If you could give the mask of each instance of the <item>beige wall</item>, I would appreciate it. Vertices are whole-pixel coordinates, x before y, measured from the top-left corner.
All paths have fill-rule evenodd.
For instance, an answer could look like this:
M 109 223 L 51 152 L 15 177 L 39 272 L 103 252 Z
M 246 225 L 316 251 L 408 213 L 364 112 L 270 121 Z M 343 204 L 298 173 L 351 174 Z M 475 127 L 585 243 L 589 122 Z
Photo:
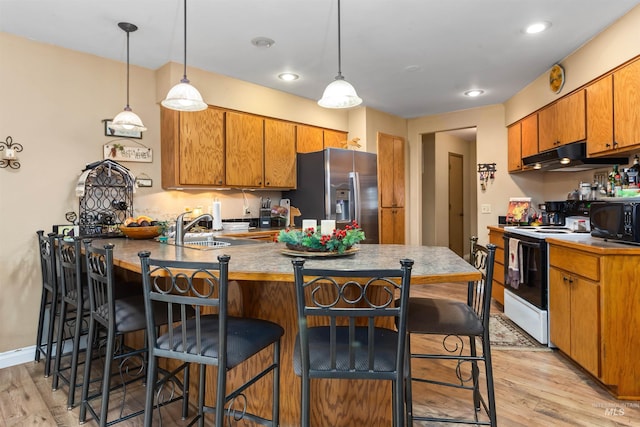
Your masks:
M 0 287 L 6 296 L 0 300 L 0 352 L 30 346 L 34 342 L 41 283 L 35 233 L 37 229 L 50 230 L 51 225 L 64 223 L 64 213 L 78 210 L 78 201 L 73 192 L 79 174 L 86 164 L 101 159 L 103 145 L 113 139 L 104 136 L 102 120 L 114 116 L 124 107 L 126 76 L 124 64 L 0 33 L 0 89 L 4 102 L 0 103 L 0 139 L 9 136 L 25 147 L 19 155 L 22 166 L 19 170 L 0 169 L 0 221 L 4 226 L 0 255 Z M 423 223 L 423 135 L 467 127 L 477 127 L 476 162 L 497 164 L 496 178 L 483 193 L 476 178 L 469 178 L 471 193 L 477 193 L 476 226 L 481 242 L 487 242 L 486 226 L 496 224 L 497 216 L 506 214 L 508 197 L 529 195 L 538 203 L 548 198 L 559 198 L 584 178 L 576 174 L 557 175 L 533 173 L 511 175 L 507 174 L 506 125 L 556 99 L 546 88 L 546 73 L 504 104 L 406 120 L 363 107 L 347 112 L 319 108 L 313 101 L 195 69 L 188 69 L 188 76 L 210 104 L 336 129 L 349 131 L 349 138 L 360 137 L 366 150 L 374 153 L 377 131 L 407 137 L 407 243 L 418 244 L 429 234 Z M 242 195 L 239 191 L 213 192 L 163 191 L 160 186 L 160 166 L 159 101 L 173 84 L 179 81 L 183 70 L 178 64 L 169 64 L 156 71 L 131 66 L 131 106 L 149 128 L 140 142 L 154 150 L 154 163 L 125 163 L 135 175 L 145 174 L 153 179 L 153 188 L 140 188 L 134 197 L 135 214 L 147 214 L 162 219 L 173 218 L 187 206 L 207 206 L 215 195 L 223 200 L 223 218 L 240 217 L 242 212 Z M 640 7 L 636 7 L 615 25 L 562 62 L 567 72 L 566 92 L 640 53 Z M 257 210 L 259 194 L 247 192 L 251 210 Z M 492 214 L 480 214 L 478 206 L 491 204 Z M 276 198 L 279 193 L 261 193 Z
M 18 170 L 0 169 L 0 221 L 4 226 L 0 255 L 0 286 L 5 296 L 0 301 L 0 353 L 33 345 L 37 323 L 37 313 L 41 291 L 41 277 L 35 231 L 41 228 L 50 233 L 52 224 L 65 224 L 65 212 L 78 210 L 78 200 L 73 191 L 79 175 L 86 164 L 102 159 L 103 145 L 115 139 L 104 136 L 103 119 L 112 118 L 123 109 L 126 99 L 126 64 L 33 41 L 0 32 L 0 52 L 3 65 L 0 69 L 0 89 L 4 102 L 0 103 L 0 134 L 3 141 L 9 136 L 25 147 L 18 157 L 22 165 Z M 238 191 L 164 191 L 161 187 L 159 100 L 181 76 L 182 68 L 176 75 L 173 63 L 157 71 L 131 66 L 130 104 L 149 129 L 141 140 L 124 140 L 127 145 L 135 145 L 137 141 L 153 149 L 153 163 L 123 163 L 136 175 L 147 174 L 153 181 L 153 187 L 138 189 L 134 196 L 134 214 L 146 214 L 159 219 L 173 219 L 186 207 L 209 206 L 215 196 L 222 199 L 222 218 L 242 217 L 242 193 Z M 314 101 L 198 70 L 188 69 L 189 77 L 210 104 L 336 129 L 349 131 L 349 112 L 319 108 Z M 280 192 L 246 192 L 250 209 L 257 214 L 260 195 L 278 199 Z

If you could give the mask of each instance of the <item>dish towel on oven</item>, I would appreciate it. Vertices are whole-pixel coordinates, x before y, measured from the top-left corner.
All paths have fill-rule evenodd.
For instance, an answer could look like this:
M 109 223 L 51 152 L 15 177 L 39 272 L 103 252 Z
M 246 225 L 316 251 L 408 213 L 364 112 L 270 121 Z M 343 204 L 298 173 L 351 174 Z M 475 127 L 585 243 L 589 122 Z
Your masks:
M 519 239 L 509 238 L 508 253 L 507 280 L 507 284 L 513 288 L 518 289 L 523 280 L 522 261 L 522 246 Z

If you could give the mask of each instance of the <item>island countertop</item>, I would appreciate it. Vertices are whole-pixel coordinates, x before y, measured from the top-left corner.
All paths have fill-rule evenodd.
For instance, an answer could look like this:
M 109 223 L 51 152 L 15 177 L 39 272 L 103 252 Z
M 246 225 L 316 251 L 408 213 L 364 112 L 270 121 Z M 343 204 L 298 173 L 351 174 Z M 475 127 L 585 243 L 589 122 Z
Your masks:
M 281 253 L 285 248 L 284 243 L 260 243 L 249 245 L 230 246 L 218 249 L 202 250 L 180 247 L 151 240 L 136 240 L 125 238 L 97 239 L 93 241 L 94 245 L 114 243 L 114 262 L 119 266 L 128 270 L 140 272 L 139 251 L 149 250 L 152 258 L 171 260 L 200 261 L 217 262 L 217 256 L 224 253 L 231 256 L 229 274 L 230 280 L 278 281 L 293 282 L 293 270 L 291 262 L 292 257 Z M 376 244 L 360 244 L 358 248 L 358 252 L 350 256 L 326 258 L 308 258 L 306 264 L 310 268 L 321 268 L 328 265 L 334 269 L 364 269 L 371 268 L 394 269 L 400 267 L 399 260 L 405 258 L 413 259 L 412 284 L 421 284 L 451 282 L 461 282 L 480 279 L 480 273 L 472 266 L 464 261 L 448 248 L 432 246 Z
M 114 244 L 114 263 L 122 269 L 140 273 L 139 251 L 149 250 L 152 258 L 170 260 L 203 261 L 215 262 L 220 254 L 230 255 L 230 310 L 238 315 L 274 321 L 286 330 L 281 343 L 280 396 L 280 427 L 300 427 L 300 379 L 295 375 L 293 365 L 295 342 L 298 326 L 293 279 L 292 257 L 282 253 L 286 248 L 283 243 L 262 243 L 242 245 L 206 250 L 179 247 L 150 240 L 114 239 L 93 239 L 92 245 Z M 467 282 L 481 278 L 480 272 L 448 248 L 444 247 L 374 244 L 360 244 L 357 253 L 350 256 L 326 258 L 308 258 L 306 266 L 318 268 L 347 269 L 400 268 L 399 259 L 409 258 L 415 261 L 412 271 L 411 286 L 418 285 L 427 286 L 431 283 Z M 320 426 L 349 427 L 355 425 L 391 425 L 391 389 L 387 383 L 379 381 L 314 379 L 311 384 L 311 395 L 323 397 L 312 399 L 312 425 Z M 263 398 L 271 393 L 269 381 L 263 381 L 253 390 L 246 390 L 247 402 L 265 416 L 270 413 L 270 400 Z M 243 368 L 255 372 L 270 362 L 270 355 L 262 355 Z M 212 375 L 213 370 L 207 370 L 207 400 L 215 396 L 215 379 Z M 242 383 L 243 370 L 231 370 L 228 377 L 230 385 Z M 197 390 L 192 383 L 193 391 Z

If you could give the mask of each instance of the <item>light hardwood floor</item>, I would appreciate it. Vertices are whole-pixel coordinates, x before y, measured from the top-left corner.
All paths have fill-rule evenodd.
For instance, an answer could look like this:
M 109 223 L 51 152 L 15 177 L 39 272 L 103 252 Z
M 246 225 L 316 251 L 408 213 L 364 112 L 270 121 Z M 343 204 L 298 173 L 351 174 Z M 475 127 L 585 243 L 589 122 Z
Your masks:
M 640 401 L 618 401 L 585 373 L 563 355 L 555 351 L 493 350 L 493 358 L 498 424 L 507 427 L 532 426 L 640 426 Z M 78 426 L 78 409 L 66 411 L 66 387 L 62 387 L 55 392 L 51 392 L 51 378 L 43 378 L 43 364 L 29 363 L 0 370 L 0 426 Z M 464 412 L 469 406 L 468 398 L 455 392 L 421 388 L 414 386 L 415 411 L 426 408 L 451 415 Z M 457 284 L 444 284 L 417 287 L 411 290 L 413 294 L 455 297 L 462 298 L 464 287 Z M 180 403 L 161 411 L 165 426 L 182 426 L 187 424 L 179 419 Z M 141 405 L 142 390 L 132 390 L 131 398 L 126 399 L 129 406 Z M 124 427 L 142 426 L 142 416 L 117 425 Z M 415 366 L 415 369 L 430 373 L 444 372 L 445 368 Z M 412 345 L 427 346 L 421 340 L 413 338 Z M 425 426 L 438 424 L 416 424 Z M 493 310 L 501 310 L 496 305 Z M 89 421 L 88 426 L 96 424 Z

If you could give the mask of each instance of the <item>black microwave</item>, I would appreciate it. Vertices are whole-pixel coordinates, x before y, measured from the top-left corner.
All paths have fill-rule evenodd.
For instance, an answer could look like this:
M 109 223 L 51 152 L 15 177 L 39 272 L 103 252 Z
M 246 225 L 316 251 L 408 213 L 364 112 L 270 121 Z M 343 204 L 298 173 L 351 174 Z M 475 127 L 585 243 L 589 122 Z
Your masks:
M 590 204 L 590 218 L 591 236 L 634 243 L 640 243 L 640 202 L 633 202 L 617 201 L 613 202 L 595 201 Z

